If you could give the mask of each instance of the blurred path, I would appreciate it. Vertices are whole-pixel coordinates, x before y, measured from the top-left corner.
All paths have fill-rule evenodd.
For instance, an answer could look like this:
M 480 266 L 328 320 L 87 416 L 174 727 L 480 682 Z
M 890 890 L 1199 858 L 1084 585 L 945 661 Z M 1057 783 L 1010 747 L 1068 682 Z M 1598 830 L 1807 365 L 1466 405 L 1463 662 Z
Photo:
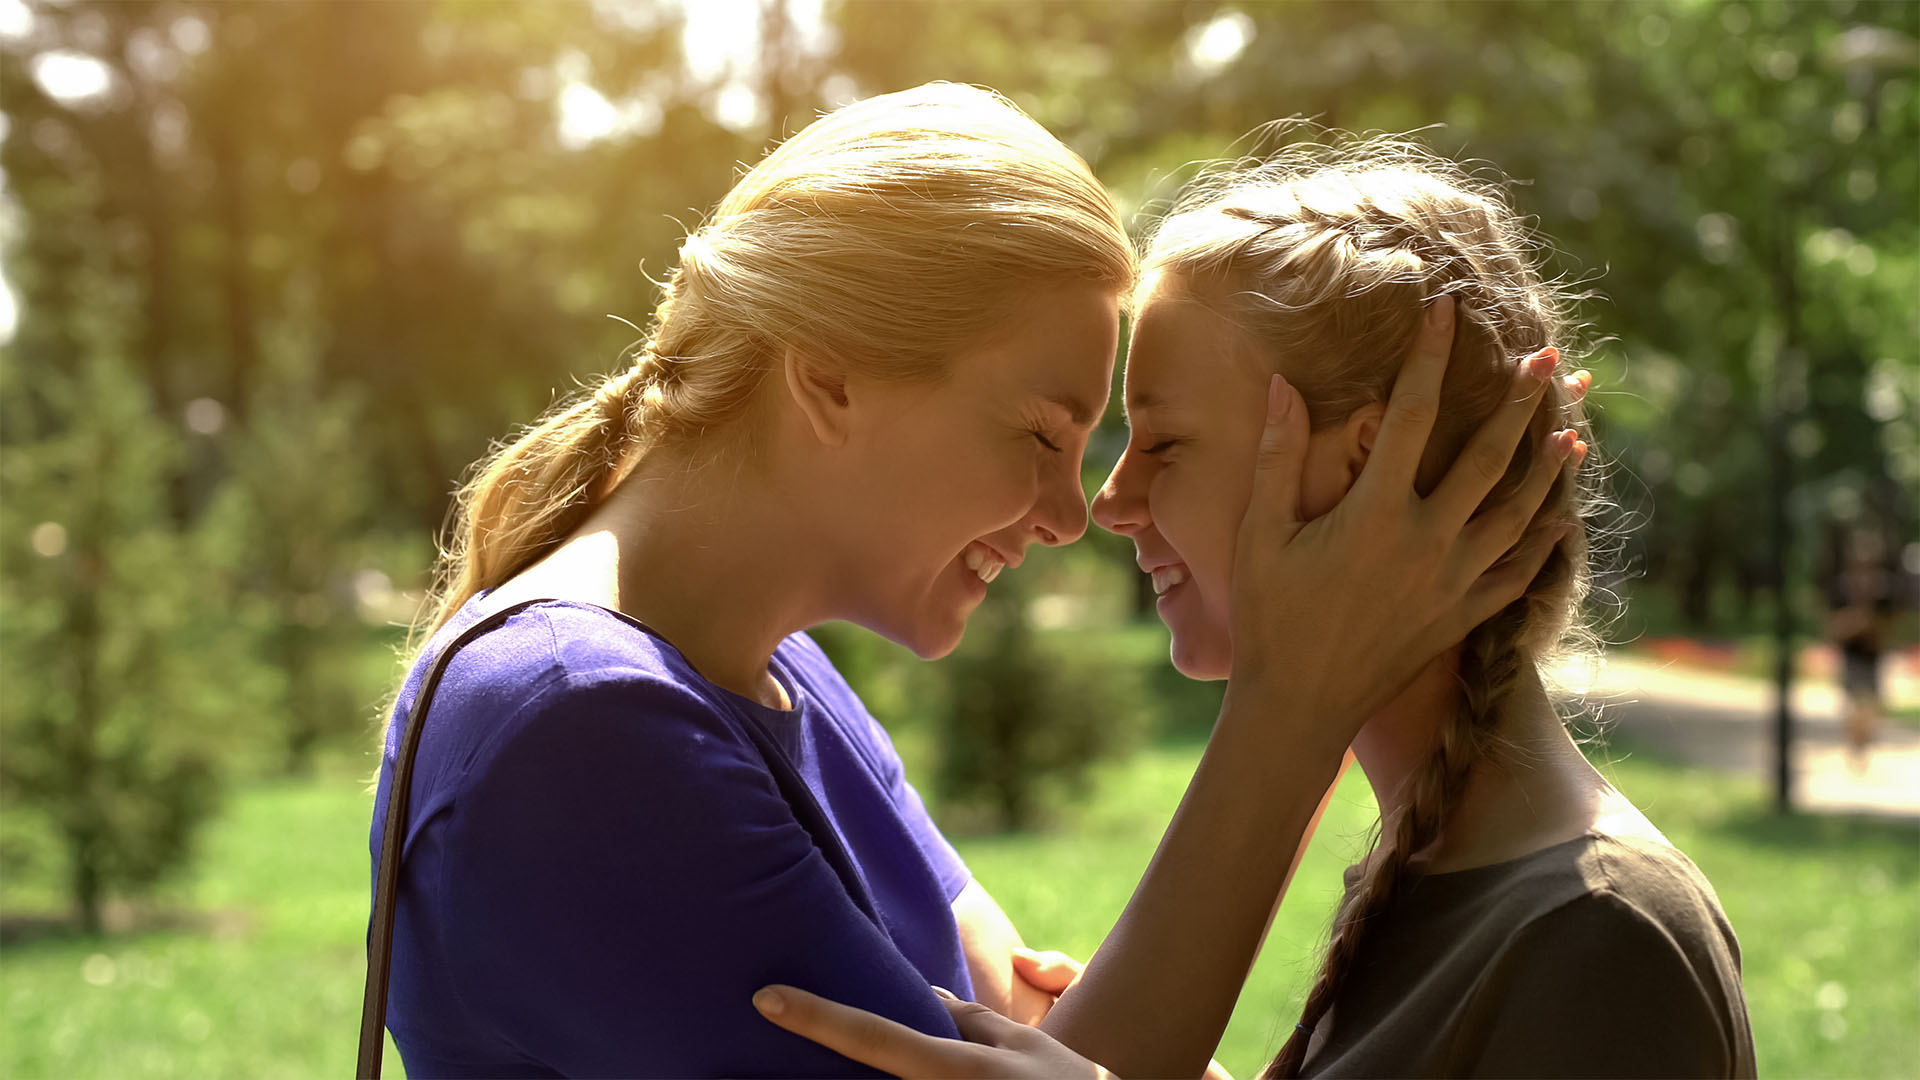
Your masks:
M 1602 722 L 1633 742 L 1703 767 L 1752 775 L 1757 782 L 1770 783 L 1773 764 L 1773 690 L 1770 682 L 1752 677 L 1700 669 L 1617 650 L 1609 653 L 1605 666 L 1588 692 L 1588 702 L 1601 706 Z M 1920 732 L 1885 719 L 1864 770 L 1856 772 L 1846 754 L 1842 725 L 1842 696 L 1832 677 L 1803 676 L 1796 679 L 1793 706 L 1795 726 L 1795 802 L 1798 809 L 1814 812 L 1858 813 L 1920 819 Z M 1920 702 L 1920 665 L 1909 655 L 1888 658 L 1887 700 L 1890 708 Z

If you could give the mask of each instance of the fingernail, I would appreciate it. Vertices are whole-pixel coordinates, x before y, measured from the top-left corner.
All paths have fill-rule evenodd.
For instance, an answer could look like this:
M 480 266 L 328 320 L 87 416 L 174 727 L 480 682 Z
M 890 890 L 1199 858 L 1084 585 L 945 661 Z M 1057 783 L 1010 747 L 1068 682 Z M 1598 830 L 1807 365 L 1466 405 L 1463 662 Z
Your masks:
M 1432 301 L 1427 312 L 1427 318 L 1430 325 L 1436 328 L 1445 328 L 1451 326 L 1454 314 L 1454 300 L 1452 296 L 1447 294 L 1443 294 Z
M 932 985 L 931 988 L 936 995 L 946 1000 L 953 1001 L 958 1001 L 957 996 L 939 985 Z
M 1285 419 L 1290 412 L 1293 397 L 1288 391 L 1288 387 L 1283 377 L 1276 373 L 1270 378 L 1267 409 L 1269 418 L 1275 421 Z
M 753 995 L 752 1001 L 757 1010 L 764 1015 L 772 1016 L 781 1014 L 785 1011 L 787 1003 L 784 997 L 776 990 L 770 987 L 761 989 Z
M 1533 353 L 1525 362 L 1533 379 L 1544 381 L 1552 372 L 1559 360 L 1559 354 L 1556 348 L 1550 346 Z
M 1580 464 L 1584 459 L 1588 451 L 1588 444 L 1583 441 L 1577 441 L 1574 445 L 1572 451 L 1574 461 L 1576 465 Z
M 1553 441 L 1552 452 L 1556 459 L 1564 460 L 1573 452 L 1576 445 L 1576 434 L 1573 429 L 1565 429 L 1555 433 L 1552 437 Z

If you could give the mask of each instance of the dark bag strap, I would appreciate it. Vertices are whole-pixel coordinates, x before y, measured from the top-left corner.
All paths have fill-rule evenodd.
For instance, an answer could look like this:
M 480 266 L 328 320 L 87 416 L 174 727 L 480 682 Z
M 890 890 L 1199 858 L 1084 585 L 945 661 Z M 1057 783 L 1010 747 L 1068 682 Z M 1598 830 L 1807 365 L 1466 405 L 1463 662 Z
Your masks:
M 389 784 L 387 807 L 369 931 L 367 973 L 356 1076 L 365 1080 L 378 1080 L 381 1074 L 399 868 L 410 799 L 413 769 L 428 708 L 449 662 L 460 649 L 532 604 L 544 602 L 536 599 L 509 606 L 484 618 L 465 630 L 438 655 L 422 684 L 404 725 Z

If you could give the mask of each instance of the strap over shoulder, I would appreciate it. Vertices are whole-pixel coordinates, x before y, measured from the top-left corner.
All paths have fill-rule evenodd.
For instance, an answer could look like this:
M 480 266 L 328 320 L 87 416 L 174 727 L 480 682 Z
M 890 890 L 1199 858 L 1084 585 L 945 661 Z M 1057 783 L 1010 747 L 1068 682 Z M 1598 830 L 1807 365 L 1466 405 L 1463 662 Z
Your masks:
M 486 616 L 462 632 L 438 654 L 425 677 L 403 727 L 390 780 L 387 807 L 369 931 L 367 972 L 356 1075 L 364 1080 L 378 1080 L 381 1074 L 400 858 L 411 793 L 413 769 L 426 716 L 438 686 L 452 658 L 469 643 L 501 625 L 526 608 L 546 601 L 537 599 L 517 603 Z

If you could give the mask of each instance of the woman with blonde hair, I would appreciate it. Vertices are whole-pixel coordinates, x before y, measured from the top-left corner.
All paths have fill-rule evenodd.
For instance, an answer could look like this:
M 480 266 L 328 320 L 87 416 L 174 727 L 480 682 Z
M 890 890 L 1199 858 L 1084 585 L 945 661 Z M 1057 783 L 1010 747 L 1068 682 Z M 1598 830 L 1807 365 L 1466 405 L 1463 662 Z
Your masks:
M 1035 544 L 1071 543 L 1087 525 L 1079 457 L 1104 406 L 1135 257 L 1112 201 L 1079 159 L 1001 97 L 975 88 L 935 84 L 854 104 L 811 124 L 750 170 L 686 242 L 635 362 L 499 449 L 464 486 L 426 640 L 398 697 L 386 741 L 370 841 L 377 874 L 363 1062 L 377 1067 L 383 1017 L 412 1075 L 847 1075 L 856 1065 L 759 1020 L 747 997 L 766 982 L 801 983 L 924 1032 L 958 1034 L 932 983 L 1026 1021 L 1045 1017 L 1053 999 L 1014 974 L 1018 934 L 929 820 L 885 734 L 804 631 L 832 618 L 854 621 L 932 658 L 951 650 L 990 583 Z M 1177 934 L 1202 972 L 1233 961 L 1258 933 L 1288 861 L 1221 837 L 1234 821 L 1301 830 L 1332 774 L 1301 742 L 1351 725 L 1469 624 L 1515 597 L 1547 550 L 1536 538 L 1508 556 L 1554 470 L 1469 524 L 1486 486 L 1464 473 L 1436 501 L 1412 498 L 1409 481 L 1452 336 L 1442 306 L 1414 354 L 1394 424 L 1369 470 L 1380 497 L 1337 516 L 1363 544 L 1277 513 L 1299 462 L 1278 451 L 1260 467 L 1276 494 L 1251 501 L 1237 677 L 1209 761 L 1129 924 L 1139 945 L 1101 959 L 1084 990 L 1133 998 L 1169 983 L 1156 958 Z M 1489 453 L 1510 454 L 1540 393 L 1526 387 L 1480 436 Z M 1244 882 L 1193 896 L 1198 866 L 1224 854 L 1245 858 Z M 1223 1019 L 1232 997 L 1203 993 L 1164 1015 L 1196 1030 Z M 1401 581 L 1392 606 L 1345 587 L 1391 569 Z M 1167 913 L 1218 915 L 1200 936 Z M 391 915 L 391 1009 L 382 946 Z
M 1510 357 L 1550 370 L 1570 335 L 1568 298 L 1541 274 L 1529 240 L 1499 191 L 1411 144 L 1379 139 L 1295 149 L 1251 166 L 1214 172 L 1164 219 L 1146 255 L 1125 381 L 1132 440 L 1092 507 L 1096 522 L 1133 540 L 1173 636 L 1172 661 L 1190 678 L 1227 678 L 1243 663 L 1238 610 L 1245 597 L 1242 512 L 1255 488 L 1244 460 L 1262 433 L 1261 389 L 1277 371 L 1308 418 L 1297 507 L 1303 521 L 1338 515 L 1385 442 L 1397 361 L 1432 297 L 1452 297 L 1460 318 L 1433 439 L 1418 467 L 1417 488 L 1431 491 L 1450 466 L 1498 475 L 1490 499 L 1520 486 L 1542 445 L 1556 455 L 1574 447 L 1528 528 L 1553 549 L 1520 598 L 1475 625 L 1365 719 L 1350 743 L 1382 811 L 1376 846 L 1351 870 L 1322 963 L 1299 1018 L 1265 1075 L 1753 1076 L 1755 1066 L 1733 935 L 1710 884 L 1619 791 L 1593 770 L 1564 730 L 1543 672 L 1567 652 L 1592 648 L 1579 616 L 1590 582 L 1587 545 L 1597 498 L 1578 481 L 1584 421 L 1576 396 L 1552 381 L 1514 460 L 1480 459 L 1468 439 L 1511 395 Z M 1034 1032 L 1011 1031 L 954 1003 L 957 1023 L 980 1046 L 920 1039 L 784 986 L 759 999 L 774 1022 L 902 1075 L 1062 1075 L 1096 1068 Z M 1046 1025 L 1066 1046 L 1122 1075 L 1197 1075 L 1196 1050 L 1146 1054 L 1103 1037 L 1097 1013 L 1111 1005 L 1072 988 Z M 1393 591 L 1392 573 L 1352 588 Z M 1288 830 L 1271 839 L 1290 852 L 1302 836 Z M 1251 954 L 1225 980 L 1237 994 Z

